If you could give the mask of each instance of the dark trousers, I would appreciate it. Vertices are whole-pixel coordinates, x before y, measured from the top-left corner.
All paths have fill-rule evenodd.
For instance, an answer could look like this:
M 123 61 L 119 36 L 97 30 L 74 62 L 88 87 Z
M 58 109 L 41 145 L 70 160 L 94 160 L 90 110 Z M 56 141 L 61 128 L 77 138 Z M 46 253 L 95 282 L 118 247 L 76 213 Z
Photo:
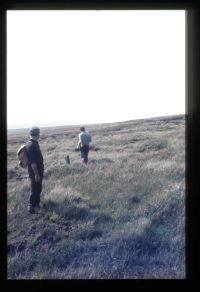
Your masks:
M 86 163 L 88 162 L 88 160 L 89 146 L 87 145 L 82 146 L 80 148 L 80 152 L 81 160 Z
M 35 182 L 35 180 L 34 179 L 30 179 L 30 192 L 29 205 L 34 208 L 35 207 L 39 205 L 40 201 L 40 195 L 42 191 L 42 178 L 39 182 Z

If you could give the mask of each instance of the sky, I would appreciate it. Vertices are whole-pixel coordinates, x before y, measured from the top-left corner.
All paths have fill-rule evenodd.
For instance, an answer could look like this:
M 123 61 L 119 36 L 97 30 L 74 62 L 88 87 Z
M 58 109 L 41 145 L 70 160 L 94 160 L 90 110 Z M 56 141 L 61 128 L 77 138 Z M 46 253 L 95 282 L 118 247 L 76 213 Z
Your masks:
M 185 114 L 185 10 L 73 10 L 49 11 L 41 10 L 9 10 L 7 15 L 7 129 L 29 127 L 33 125 L 42 126 L 90 124 L 95 123 L 107 123 L 180 114 Z

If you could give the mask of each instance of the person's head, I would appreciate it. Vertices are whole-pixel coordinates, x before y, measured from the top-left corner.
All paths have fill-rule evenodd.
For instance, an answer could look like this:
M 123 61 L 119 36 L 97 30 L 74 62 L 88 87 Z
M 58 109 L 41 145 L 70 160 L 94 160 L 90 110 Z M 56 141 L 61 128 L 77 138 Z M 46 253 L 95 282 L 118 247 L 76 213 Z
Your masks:
M 85 127 L 81 126 L 80 129 L 81 133 L 83 131 L 85 131 Z
M 29 134 L 30 132 L 30 137 L 35 140 L 38 140 L 40 136 L 40 129 L 36 126 L 34 126 L 30 129 Z

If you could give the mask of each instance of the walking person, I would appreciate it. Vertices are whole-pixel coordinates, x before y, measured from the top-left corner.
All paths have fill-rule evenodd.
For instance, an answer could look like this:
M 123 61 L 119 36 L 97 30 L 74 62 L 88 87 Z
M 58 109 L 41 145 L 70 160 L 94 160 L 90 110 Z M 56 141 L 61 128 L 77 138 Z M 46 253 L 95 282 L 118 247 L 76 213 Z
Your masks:
M 30 196 L 29 200 L 28 211 L 31 213 L 35 213 L 35 208 L 39 208 L 40 206 L 40 195 L 42 191 L 42 183 L 44 171 L 43 157 L 40 149 L 38 141 L 40 137 L 40 129 L 37 127 L 32 127 L 30 130 L 30 138 L 28 142 L 26 144 L 27 153 L 29 162 L 28 165 L 28 172 L 30 180 Z
M 87 164 L 88 162 L 89 145 L 91 141 L 91 136 L 85 129 L 85 127 L 81 126 L 80 128 L 80 132 L 78 136 L 79 137 L 79 141 L 78 142 L 77 147 L 80 151 L 81 162 L 84 164 Z

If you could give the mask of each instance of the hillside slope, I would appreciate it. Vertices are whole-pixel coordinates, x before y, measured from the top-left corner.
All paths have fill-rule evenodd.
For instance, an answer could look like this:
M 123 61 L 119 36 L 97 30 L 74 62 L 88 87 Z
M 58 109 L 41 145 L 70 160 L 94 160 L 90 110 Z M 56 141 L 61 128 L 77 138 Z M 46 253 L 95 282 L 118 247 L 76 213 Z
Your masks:
M 79 159 L 79 153 L 73 150 L 77 146 L 78 127 L 66 127 L 42 128 L 40 144 L 44 156 L 45 170 L 42 198 L 42 208 L 35 214 L 28 214 L 27 209 L 29 194 L 29 183 L 26 172 L 17 165 L 16 152 L 21 143 L 27 141 L 28 135 L 26 130 L 8 132 L 8 154 L 7 158 L 8 190 L 7 210 L 8 218 L 8 279 L 147 279 L 176 279 L 185 277 L 185 116 L 172 116 L 152 119 L 136 120 L 118 123 L 86 126 L 87 130 L 92 134 L 92 147 L 99 147 L 98 151 L 91 150 L 89 154 L 89 164 L 85 166 L 81 165 Z M 70 155 L 71 164 L 66 164 L 64 156 Z

